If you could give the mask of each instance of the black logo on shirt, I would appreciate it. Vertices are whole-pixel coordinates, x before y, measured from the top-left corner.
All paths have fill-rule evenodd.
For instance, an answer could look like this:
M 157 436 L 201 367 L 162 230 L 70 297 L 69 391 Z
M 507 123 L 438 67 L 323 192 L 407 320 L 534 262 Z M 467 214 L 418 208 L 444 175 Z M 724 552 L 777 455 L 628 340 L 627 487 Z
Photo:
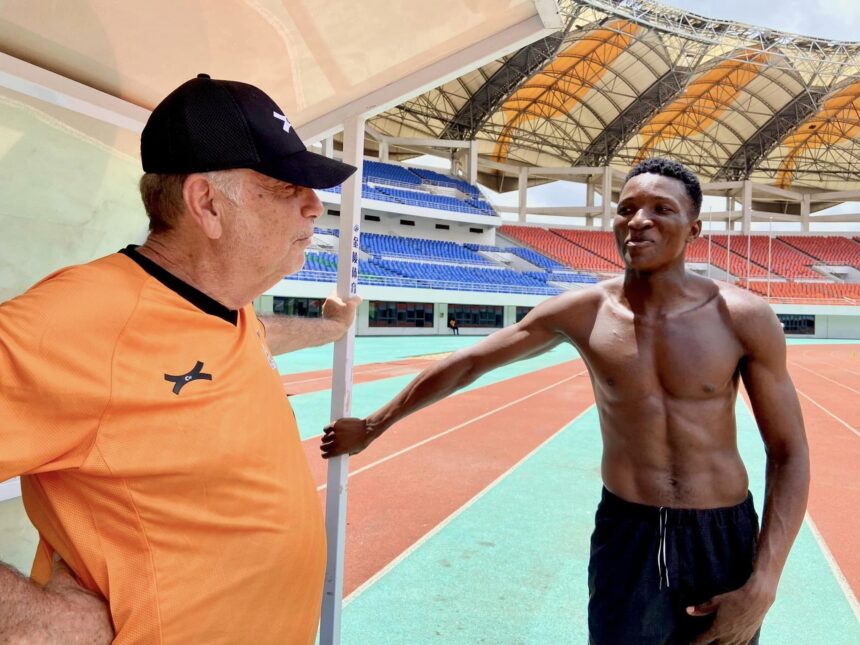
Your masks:
M 166 381 L 175 383 L 172 390 L 175 395 L 179 394 L 183 386 L 195 380 L 212 380 L 212 374 L 201 372 L 204 364 L 200 361 L 197 361 L 193 369 L 185 374 L 179 375 L 172 375 L 165 373 L 164 378 Z

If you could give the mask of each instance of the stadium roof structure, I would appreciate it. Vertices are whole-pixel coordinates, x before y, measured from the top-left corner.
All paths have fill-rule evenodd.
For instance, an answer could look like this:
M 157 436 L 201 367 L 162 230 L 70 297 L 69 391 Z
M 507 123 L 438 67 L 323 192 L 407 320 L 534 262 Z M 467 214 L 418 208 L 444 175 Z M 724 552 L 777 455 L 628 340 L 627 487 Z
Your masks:
M 839 191 L 860 189 L 860 43 L 837 42 L 705 17 L 647 0 L 560 0 L 564 29 L 388 110 L 369 122 L 376 131 L 387 137 L 477 141 L 478 161 L 542 167 L 612 167 L 626 169 L 646 156 L 670 156 L 690 166 L 705 181 L 728 182 L 747 179 L 785 189 Z M 481 172 L 482 181 L 498 191 L 516 188 L 516 176 L 497 167 L 489 173 Z

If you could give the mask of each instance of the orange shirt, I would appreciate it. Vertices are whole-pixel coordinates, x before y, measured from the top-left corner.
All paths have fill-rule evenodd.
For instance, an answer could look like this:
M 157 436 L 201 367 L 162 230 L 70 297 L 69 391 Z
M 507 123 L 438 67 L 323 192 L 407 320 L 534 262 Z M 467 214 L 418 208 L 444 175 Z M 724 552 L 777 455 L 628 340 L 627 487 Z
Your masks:
M 107 597 L 120 644 L 193 643 L 313 643 L 318 623 L 325 565 L 325 534 L 320 502 L 301 447 L 293 414 L 264 341 L 264 331 L 250 305 L 237 312 L 228 309 L 129 250 L 87 264 L 57 271 L 21 296 L 0 305 L 0 481 L 21 474 L 24 505 L 41 538 L 32 574 L 34 581 L 47 582 L 53 549 L 60 554 L 86 587 Z

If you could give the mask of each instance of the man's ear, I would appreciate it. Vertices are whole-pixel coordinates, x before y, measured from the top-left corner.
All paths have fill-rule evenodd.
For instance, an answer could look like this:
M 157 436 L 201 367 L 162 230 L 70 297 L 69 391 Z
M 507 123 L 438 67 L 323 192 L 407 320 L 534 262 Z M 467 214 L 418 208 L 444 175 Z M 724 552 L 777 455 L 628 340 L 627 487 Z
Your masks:
M 216 201 L 217 190 L 208 180 L 205 175 L 195 173 L 188 176 L 183 185 L 183 200 L 191 219 L 209 239 L 219 239 L 223 232 L 223 214 L 221 210 L 222 200 Z
M 688 236 L 687 241 L 689 243 L 693 242 L 701 233 L 702 227 L 702 223 L 701 219 L 697 219 L 691 223 L 690 228 L 690 232 Z

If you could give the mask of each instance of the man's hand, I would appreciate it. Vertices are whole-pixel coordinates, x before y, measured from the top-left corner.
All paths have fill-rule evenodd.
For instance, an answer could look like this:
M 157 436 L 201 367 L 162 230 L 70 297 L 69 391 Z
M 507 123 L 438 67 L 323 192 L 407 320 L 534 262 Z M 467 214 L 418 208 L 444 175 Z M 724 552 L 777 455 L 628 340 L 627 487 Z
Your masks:
M 345 331 L 353 324 L 357 309 L 362 300 L 360 296 L 352 296 L 345 302 L 335 293 L 331 293 L 323 303 L 322 312 L 323 319 L 333 321 L 342 325 Z
M 767 612 L 774 601 L 775 593 L 764 588 L 752 579 L 738 590 L 715 596 L 706 602 L 687 608 L 688 615 L 703 616 L 714 613 L 716 614 L 712 625 L 694 641 L 692 645 L 707 645 L 714 642 L 724 645 L 747 645 L 760 628 Z
M 368 424 L 366 419 L 352 418 L 341 418 L 325 428 L 321 446 L 322 456 L 326 459 L 343 454 L 353 455 L 362 451 L 382 433 L 373 430 Z

